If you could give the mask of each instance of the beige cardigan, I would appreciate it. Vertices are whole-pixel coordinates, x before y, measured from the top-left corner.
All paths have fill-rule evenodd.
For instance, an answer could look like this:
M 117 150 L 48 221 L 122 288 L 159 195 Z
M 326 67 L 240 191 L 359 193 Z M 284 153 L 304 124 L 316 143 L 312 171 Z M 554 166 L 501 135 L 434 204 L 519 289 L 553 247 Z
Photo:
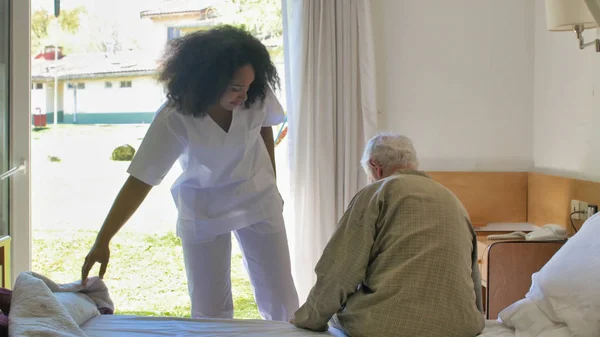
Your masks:
M 481 283 L 477 261 L 477 246 L 476 237 L 467 213 L 460 201 L 450 191 L 420 171 L 402 171 L 397 174 L 368 186 L 357 194 L 351 202 L 316 267 L 317 281 L 304 305 L 295 313 L 296 326 L 323 331 L 335 313 L 334 324 L 353 337 L 367 336 L 382 337 L 466 337 L 478 335 L 484 328 L 481 299 Z

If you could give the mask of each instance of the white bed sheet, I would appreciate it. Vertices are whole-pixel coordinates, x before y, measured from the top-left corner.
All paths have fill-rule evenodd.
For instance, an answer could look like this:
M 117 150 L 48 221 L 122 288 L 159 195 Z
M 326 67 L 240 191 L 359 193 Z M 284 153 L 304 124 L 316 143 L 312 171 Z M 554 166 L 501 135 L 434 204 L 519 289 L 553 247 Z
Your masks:
M 296 328 L 290 323 L 260 320 L 229 320 L 207 319 L 195 320 L 183 318 L 163 317 L 146 317 L 119 315 L 104 315 L 95 317 L 82 326 L 83 331 L 90 337 L 148 337 L 153 336 L 170 337 L 201 336 L 280 336 L 284 337 L 293 336 L 323 336 L 346 337 L 344 333 L 336 329 L 332 329 L 325 333 L 318 333 Z M 515 332 L 494 321 L 486 321 L 486 328 L 480 337 L 515 337 Z
M 486 321 L 485 328 L 483 332 L 477 337 L 515 337 L 515 331 L 496 321 Z
M 90 337 L 146 337 L 153 336 L 170 337 L 201 336 L 288 336 L 323 336 L 346 337 L 341 331 L 333 329 L 325 333 L 318 333 L 299 329 L 288 323 L 282 322 L 259 320 L 242 320 L 204 319 L 196 320 L 183 318 L 165 317 L 146 317 L 119 315 L 102 315 L 94 318 L 82 325 L 83 331 Z

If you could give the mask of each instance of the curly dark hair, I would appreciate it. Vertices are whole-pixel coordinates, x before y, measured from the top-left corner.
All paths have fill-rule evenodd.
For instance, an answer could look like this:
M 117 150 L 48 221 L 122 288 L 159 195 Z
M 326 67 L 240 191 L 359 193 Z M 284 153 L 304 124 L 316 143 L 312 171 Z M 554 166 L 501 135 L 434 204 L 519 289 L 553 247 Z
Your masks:
M 268 88 L 278 89 L 280 85 L 280 79 L 266 47 L 255 37 L 243 29 L 228 25 L 223 25 L 204 31 L 195 32 L 171 41 L 165 52 L 163 61 L 159 70 L 159 81 L 165 85 L 168 99 L 175 103 L 182 114 L 203 117 L 207 115 L 207 109 L 216 104 L 227 89 L 236 71 L 243 66 L 251 65 L 255 73 L 255 78 L 248 90 L 245 104 L 247 108 L 258 99 L 263 100 L 266 95 Z

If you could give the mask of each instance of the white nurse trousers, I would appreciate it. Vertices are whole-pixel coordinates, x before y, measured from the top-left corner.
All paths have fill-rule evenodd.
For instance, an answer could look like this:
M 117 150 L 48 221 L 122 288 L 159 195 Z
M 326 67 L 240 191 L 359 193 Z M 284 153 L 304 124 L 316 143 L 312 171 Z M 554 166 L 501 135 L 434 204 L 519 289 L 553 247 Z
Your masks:
M 259 311 L 262 317 L 267 320 L 288 321 L 291 316 L 299 307 L 298 295 L 292 278 L 288 243 L 282 215 L 271 220 L 253 225 L 234 231 L 236 238 L 240 245 L 246 269 L 249 275 Z M 192 307 L 192 318 L 208 317 L 213 318 L 233 318 L 233 305 L 231 287 L 231 233 L 227 233 L 217 237 L 214 241 L 201 243 L 187 243 L 183 240 L 182 247 Z M 274 224 L 269 221 L 281 221 L 281 224 Z M 273 227 L 278 229 L 273 233 Z

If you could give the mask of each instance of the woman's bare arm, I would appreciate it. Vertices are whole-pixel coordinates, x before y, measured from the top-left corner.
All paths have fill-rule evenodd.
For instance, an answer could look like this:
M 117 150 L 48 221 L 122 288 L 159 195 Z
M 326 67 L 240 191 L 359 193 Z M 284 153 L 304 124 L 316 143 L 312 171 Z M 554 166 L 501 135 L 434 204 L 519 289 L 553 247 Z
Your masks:
M 132 176 L 129 176 L 117 196 L 107 216 L 97 237 L 96 241 L 102 243 L 108 244 L 112 238 L 137 210 L 152 188 L 152 186 L 147 184 Z

